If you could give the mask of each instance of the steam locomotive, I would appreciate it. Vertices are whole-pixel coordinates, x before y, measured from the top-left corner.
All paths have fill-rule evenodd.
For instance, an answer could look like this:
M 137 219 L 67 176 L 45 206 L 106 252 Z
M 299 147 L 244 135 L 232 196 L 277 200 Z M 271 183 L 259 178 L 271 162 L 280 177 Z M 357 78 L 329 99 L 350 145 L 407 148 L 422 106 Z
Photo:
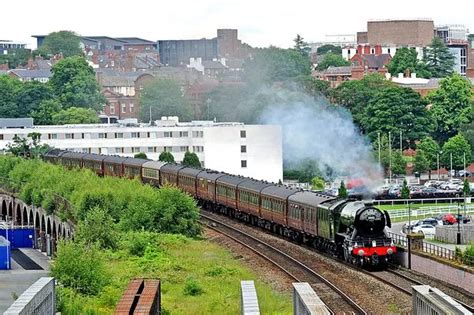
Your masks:
M 335 254 L 354 264 L 382 267 L 390 260 L 396 250 L 391 238 L 386 235 L 384 227 L 391 225 L 388 213 L 380 210 L 365 202 L 349 199 L 342 199 L 318 193 L 289 188 L 285 186 L 245 177 L 232 175 L 207 169 L 192 168 L 177 164 L 133 158 L 81 153 L 53 149 L 43 156 L 44 160 L 71 168 L 76 167 L 89 169 L 101 176 L 115 176 L 127 178 L 139 177 L 143 182 L 153 186 L 174 185 L 193 196 L 201 207 L 216 212 L 221 213 L 292 239 Z

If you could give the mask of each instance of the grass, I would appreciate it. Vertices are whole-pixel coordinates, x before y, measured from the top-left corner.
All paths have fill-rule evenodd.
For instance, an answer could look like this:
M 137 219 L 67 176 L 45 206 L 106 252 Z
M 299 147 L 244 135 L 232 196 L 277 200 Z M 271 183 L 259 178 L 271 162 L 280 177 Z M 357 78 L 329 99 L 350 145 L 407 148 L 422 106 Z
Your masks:
M 430 207 L 434 207 L 453 206 L 457 206 L 457 203 L 442 203 L 438 202 L 440 203 L 425 203 L 421 204 L 421 203 L 417 204 L 413 204 L 410 206 L 412 210 L 413 210 Z M 408 207 L 406 204 L 395 204 L 393 205 L 389 204 L 389 205 L 385 204 L 381 205 L 377 205 L 375 204 L 378 209 L 390 211 L 392 210 L 407 209 Z
M 240 280 L 255 280 L 261 314 L 288 314 L 292 312 L 291 296 L 276 292 L 267 284 L 259 280 L 259 276 L 249 268 L 243 265 L 232 256 L 231 252 L 205 240 L 197 240 L 175 235 L 161 235 L 157 237 L 156 243 L 148 247 L 143 256 L 139 257 L 131 255 L 124 249 L 113 252 L 105 252 L 111 277 L 111 283 L 103 289 L 99 295 L 94 297 L 87 297 L 79 295 L 68 289 L 60 289 L 59 295 L 62 296 L 63 313 L 72 314 L 112 314 L 115 307 L 130 279 L 136 277 L 152 277 L 161 279 L 162 306 L 163 314 L 238 314 L 240 310 Z

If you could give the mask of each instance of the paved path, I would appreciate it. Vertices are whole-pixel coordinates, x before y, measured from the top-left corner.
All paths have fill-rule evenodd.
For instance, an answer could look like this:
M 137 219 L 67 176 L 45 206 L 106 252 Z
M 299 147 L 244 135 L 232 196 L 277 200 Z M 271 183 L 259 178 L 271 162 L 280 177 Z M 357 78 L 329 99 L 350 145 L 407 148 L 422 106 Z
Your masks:
M 35 249 L 21 249 L 22 252 L 29 256 L 32 260 L 45 269 L 46 270 L 24 270 L 19 264 L 12 260 L 12 270 L 0 270 L 0 315 L 9 308 L 8 307 L 14 302 L 13 296 L 19 296 L 30 286 L 40 278 L 49 275 L 49 269 L 50 261 L 47 256 Z

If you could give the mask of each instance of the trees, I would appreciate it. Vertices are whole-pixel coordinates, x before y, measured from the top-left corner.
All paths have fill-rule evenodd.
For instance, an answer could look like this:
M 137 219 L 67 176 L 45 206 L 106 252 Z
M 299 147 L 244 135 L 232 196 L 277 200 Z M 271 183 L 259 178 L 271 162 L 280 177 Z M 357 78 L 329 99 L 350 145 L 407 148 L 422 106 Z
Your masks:
M 0 117 L 7 118 L 13 118 L 20 117 L 20 110 L 16 101 L 18 94 L 21 90 L 22 84 L 19 80 L 12 78 L 6 75 L 0 75 Z
M 407 164 L 400 151 L 398 150 L 393 150 L 392 153 L 392 164 L 391 162 L 392 167 L 391 169 L 393 174 L 397 175 L 401 175 L 406 174 L 406 168 Z
M 416 50 L 412 48 L 402 47 L 397 50 L 394 56 L 390 62 L 387 67 L 389 72 L 394 76 L 400 73 L 405 73 L 407 70 L 411 73 L 416 73 L 420 77 L 429 77 L 430 75 L 429 71 L 426 69 L 426 65 L 418 59 Z
M 86 214 L 85 219 L 80 221 L 77 227 L 77 231 L 75 240 L 83 243 L 88 246 L 97 245 L 99 249 L 113 249 L 117 247 L 118 243 L 118 236 L 116 228 L 112 218 L 106 211 L 98 207 L 95 207 Z
M 200 168 L 201 166 L 201 164 L 197 155 L 195 154 L 197 153 L 187 151 L 184 156 L 182 163 L 182 165 L 184 165 L 190 167 Z
M 303 56 L 308 57 L 311 50 L 307 42 L 304 41 L 303 37 L 302 37 L 298 34 L 297 34 L 295 39 L 294 40 L 295 44 L 293 48 Z
M 341 198 L 346 198 L 348 197 L 348 193 L 344 183 L 344 181 L 341 181 L 340 187 L 338 189 L 338 197 Z
M 470 187 L 469 182 L 466 177 L 466 179 L 464 179 L 463 184 L 463 194 L 466 198 L 466 196 L 470 196 L 471 191 Z
M 8 54 L 0 54 L 0 64 L 4 64 L 6 63 L 10 69 L 14 69 L 20 66 L 24 66 L 27 65 L 28 61 L 31 56 L 31 51 L 28 49 L 20 48 L 16 48 L 18 49 L 10 49 L 8 50 Z
M 430 46 L 424 49 L 424 55 L 423 60 L 425 63 L 428 70 L 432 77 L 438 78 L 442 78 L 450 75 L 453 71 L 454 61 L 454 57 L 446 46 L 439 37 L 434 37 Z
M 437 156 L 440 151 L 440 148 L 437 142 L 435 141 L 430 137 L 424 137 L 417 146 L 417 152 L 422 151 L 424 156 L 428 163 L 429 170 L 429 174 L 431 177 L 431 170 L 433 169 L 437 169 Z
M 53 118 L 52 120 L 53 115 L 61 111 L 61 107 L 58 101 L 52 99 L 50 100 L 46 100 L 40 103 L 38 107 L 28 115 L 34 119 L 35 125 L 49 125 L 53 124 Z
M 416 152 L 416 154 L 414 162 L 414 171 L 420 173 L 420 174 L 430 170 L 430 163 L 426 157 L 423 150 L 417 149 Z
M 329 81 L 319 80 L 314 78 L 314 77 L 309 76 L 306 76 L 298 78 L 299 83 L 301 84 L 305 92 L 310 95 L 316 97 L 322 96 L 329 97 L 331 91 L 330 87 L 330 83 Z
M 140 153 L 136 153 L 134 156 L 134 158 L 147 159 L 149 158 L 147 157 L 146 153 L 142 152 L 138 152 Z
M 464 169 L 464 156 L 466 159 L 466 164 L 470 163 L 471 157 L 471 149 L 469 143 L 460 133 L 447 141 L 443 146 L 442 151 L 441 160 L 444 166 L 449 167 L 451 166 L 451 156 L 452 158 L 452 166 L 454 170 Z
M 147 121 L 155 119 L 159 119 L 163 116 L 178 116 L 183 121 L 188 121 L 193 118 L 193 114 L 191 106 L 183 94 L 180 85 L 174 80 L 158 78 L 146 85 L 142 91 L 140 103 L 140 119 L 143 121 Z M 151 118 L 150 115 L 150 107 L 151 109 Z
M 45 37 L 42 46 L 37 51 L 42 55 L 47 56 L 51 55 L 62 54 L 63 57 L 80 56 L 83 54 L 82 50 L 80 47 L 80 37 L 76 33 L 69 31 L 60 31 L 58 32 L 54 32 Z
M 41 135 L 40 133 L 33 132 L 28 134 L 26 138 L 15 135 L 13 139 L 13 144 L 7 144 L 7 151 L 11 153 L 16 156 L 19 156 L 25 158 L 37 158 L 48 151 L 51 148 L 45 144 L 40 145 L 40 141 Z
M 401 198 L 404 199 L 409 199 L 410 197 L 410 191 L 408 186 L 407 183 L 406 179 L 403 180 L 403 185 L 401 191 Z
M 37 110 L 40 104 L 44 101 L 49 100 L 53 98 L 53 92 L 50 86 L 46 84 L 36 81 L 30 81 L 28 82 L 23 82 L 22 86 L 17 95 L 17 103 L 18 107 L 19 117 L 25 117 L 30 116 L 31 112 Z
M 404 141 L 413 141 L 426 137 L 433 128 L 431 119 L 427 110 L 425 102 L 418 93 L 411 89 L 394 86 L 390 86 L 379 90 L 369 102 L 360 118 L 362 127 L 366 134 L 371 138 L 373 142 L 377 139 L 378 131 L 384 134 L 391 132 L 398 142 L 398 135 L 401 130 Z
M 105 98 L 101 95 L 99 86 L 96 80 L 94 70 L 88 64 L 84 58 L 76 56 L 63 59 L 57 63 L 52 68 L 53 74 L 49 82 L 56 96 L 65 109 L 72 107 L 92 108 L 96 110 L 100 110 L 105 102 Z
M 350 62 L 346 60 L 340 55 L 335 54 L 331 53 L 327 53 L 326 55 L 325 53 L 324 59 L 317 65 L 316 69 L 322 71 L 320 70 L 325 70 L 331 66 L 335 67 L 344 66 L 349 66 Z
M 164 151 L 160 153 L 159 157 L 159 161 L 167 162 L 169 163 L 173 163 L 175 162 L 174 157 L 171 152 Z
M 324 190 L 325 186 L 325 180 L 320 177 L 313 177 L 311 181 L 311 184 L 312 190 Z
M 335 46 L 331 44 L 327 44 L 317 48 L 317 54 L 319 55 L 323 55 L 327 53 L 333 53 L 331 54 L 341 55 L 342 53 L 342 48 L 339 46 Z
M 472 121 L 473 108 L 471 85 L 469 81 L 456 73 L 451 76 L 441 80 L 439 88 L 428 95 L 427 99 L 432 105 L 430 112 L 436 123 L 435 137 L 440 141 L 445 141 L 450 137 L 454 136 L 459 130 L 462 124 L 466 124 Z
M 74 107 L 70 107 L 70 108 L 62 110 L 52 115 L 52 120 L 53 124 L 57 125 L 70 124 L 88 124 L 99 123 L 100 121 L 95 111 L 91 109 L 82 108 Z

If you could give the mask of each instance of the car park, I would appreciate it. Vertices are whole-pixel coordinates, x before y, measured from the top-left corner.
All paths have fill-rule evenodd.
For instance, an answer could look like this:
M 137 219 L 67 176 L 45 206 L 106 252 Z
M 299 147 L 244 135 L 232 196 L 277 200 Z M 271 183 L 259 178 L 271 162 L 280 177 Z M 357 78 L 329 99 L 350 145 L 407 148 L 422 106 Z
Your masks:
M 446 214 L 441 214 L 435 217 L 437 220 L 442 222 L 444 226 L 445 225 L 451 225 L 457 222 L 457 220 L 455 216 L 449 213 L 444 213 Z
M 436 229 L 433 225 L 427 224 L 421 224 L 423 225 L 416 226 L 412 228 L 412 232 L 415 233 L 424 235 L 428 238 L 434 237 Z

